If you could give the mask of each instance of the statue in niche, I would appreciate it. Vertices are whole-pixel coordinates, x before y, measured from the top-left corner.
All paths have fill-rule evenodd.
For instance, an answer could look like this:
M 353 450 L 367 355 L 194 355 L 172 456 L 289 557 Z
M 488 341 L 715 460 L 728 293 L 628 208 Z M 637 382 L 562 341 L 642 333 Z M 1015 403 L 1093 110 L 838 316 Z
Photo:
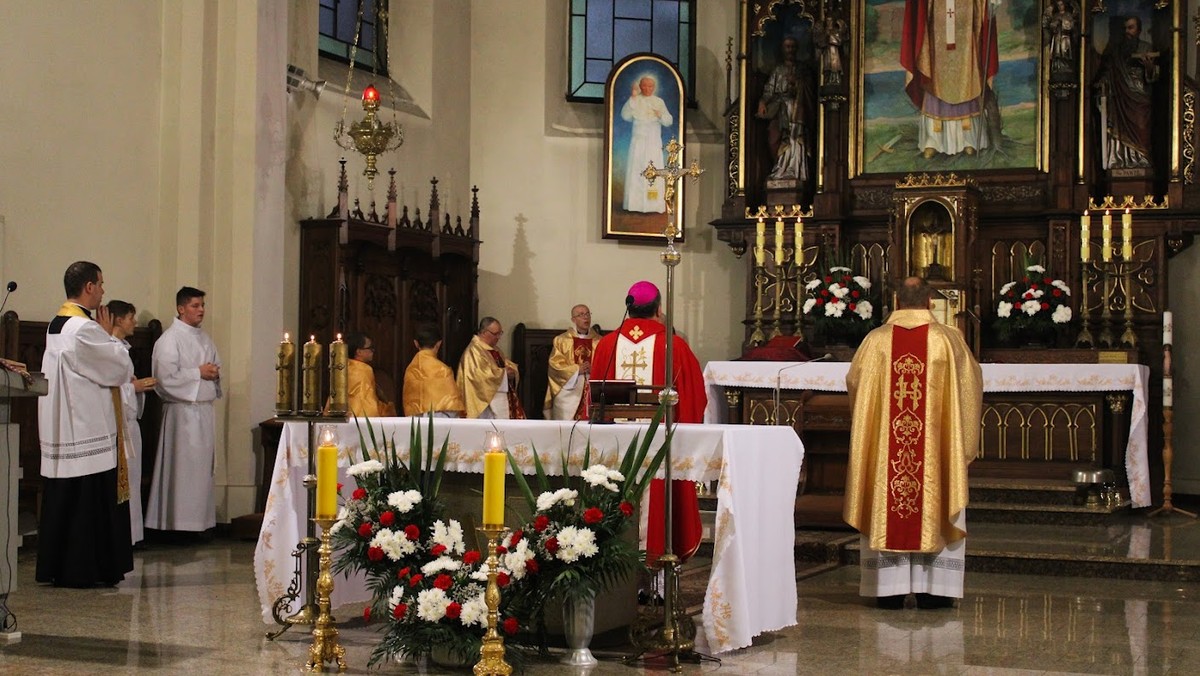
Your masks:
M 763 90 L 755 115 L 759 119 L 768 121 L 768 142 L 775 159 L 767 181 L 807 182 L 811 173 L 810 160 L 815 139 L 815 112 L 813 80 L 808 62 L 800 59 L 798 39 L 791 35 L 785 35 L 781 41 L 782 59 L 771 71 Z
M 843 59 L 841 51 L 843 42 L 848 36 L 848 27 L 845 21 L 828 16 L 815 27 L 815 40 L 818 47 L 821 51 L 822 86 L 832 86 L 841 85 L 843 78 Z
M 928 202 L 915 209 L 909 218 L 910 246 L 910 274 L 921 276 L 930 281 L 954 281 L 954 229 L 950 213 L 938 203 Z
M 1046 30 L 1050 56 L 1050 68 L 1052 81 L 1058 75 L 1073 78 L 1075 71 L 1074 43 L 1078 24 L 1078 13 L 1075 5 L 1064 0 L 1056 0 L 1048 4 L 1043 15 L 1043 26 Z
M 1127 16 L 1114 23 L 1116 30 L 1110 30 L 1109 41 L 1101 57 L 1098 75 L 1095 82 L 1095 90 L 1101 121 L 1101 161 L 1104 169 L 1143 169 L 1151 167 L 1151 126 L 1153 99 L 1152 85 L 1159 79 L 1159 67 L 1156 61 L 1159 55 L 1148 41 L 1142 39 L 1142 19 L 1137 16 Z

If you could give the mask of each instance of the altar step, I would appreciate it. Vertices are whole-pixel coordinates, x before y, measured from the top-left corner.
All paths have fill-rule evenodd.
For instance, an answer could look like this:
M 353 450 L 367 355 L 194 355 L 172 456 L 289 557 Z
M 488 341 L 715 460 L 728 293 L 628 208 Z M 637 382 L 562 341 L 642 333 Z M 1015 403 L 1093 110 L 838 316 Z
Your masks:
M 1111 523 L 1115 515 L 1126 513 L 1130 505 L 1127 499 L 1116 505 L 1094 504 L 1089 506 L 1086 502 L 1087 494 L 1071 481 L 995 478 L 970 478 L 970 501 L 967 514 L 968 523 L 1049 524 L 1083 526 L 1103 526 Z

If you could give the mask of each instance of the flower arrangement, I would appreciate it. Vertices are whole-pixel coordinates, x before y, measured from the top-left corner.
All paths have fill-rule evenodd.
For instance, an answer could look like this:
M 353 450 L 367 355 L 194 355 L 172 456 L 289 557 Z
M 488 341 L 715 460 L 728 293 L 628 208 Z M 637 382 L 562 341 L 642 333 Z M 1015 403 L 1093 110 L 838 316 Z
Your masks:
M 540 625 L 546 602 L 552 598 L 581 600 L 599 594 L 637 570 L 644 555 L 623 535 L 633 523 L 636 507 L 665 457 L 670 441 L 669 436 L 652 455 L 650 449 L 662 415 L 661 408 L 653 418 L 644 436 L 634 436 L 616 469 L 591 461 L 590 447 L 584 452 L 583 469 L 578 477 L 567 476 L 568 457 L 563 458 L 562 488 L 553 489 L 538 456 L 534 453 L 535 473 L 540 491 L 536 496 L 510 454 L 518 486 L 531 512 L 530 520 L 504 542 L 503 566 L 527 586 L 530 619 Z
M 331 533 L 339 555 L 333 569 L 337 572 L 364 572 L 373 598 L 362 614 L 367 621 L 383 620 L 383 637 L 372 653 L 370 665 L 397 657 L 415 658 L 437 649 L 467 662 L 477 656 L 486 623 L 487 610 L 484 595 L 488 573 L 479 551 L 466 549 L 461 523 L 444 517 L 445 507 L 438 496 L 449 438 L 445 439 L 435 457 L 431 417 L 424 440 L 420 423 L 414 424 L 405 463 L 392 440 L 377 441 L 369 420 L 367 426 L 374 452 L 369 454 L 360 429 L 360 447 L 364 449 L 364 459 L 347 470 L 357 485 L 342 507 Z M 505 622 L 501 627 L 516 632 L 515 622 Z
M 805 286 L 807 298 L 802 305 L 802 313 L 811 318 L 817 331 L 826 337 L 841 336 L 860 339 L 876 324 L 873 304 L 870 300 L 871 283 L 866 277 L 854 275 L 849 267 L 835 265 L 828 268 L 825 273 L 810 280 Z
M 1036 339 L 1042 339 L 1053 333 L 1056 327 L 1068 324 L 1072 319 L 1072 311 L 1069 304 L 1071 293 L 1069 286 L 1062 280 L 1049 275 L 1043 266 L 1035 264 L 1026 265 L 1025 273 L 1021 279 L 1008 282 L 999 289 L 994 327 L 999 338 L 1003 341 L 1010 342 L 1021 336 L 1032 336 Z

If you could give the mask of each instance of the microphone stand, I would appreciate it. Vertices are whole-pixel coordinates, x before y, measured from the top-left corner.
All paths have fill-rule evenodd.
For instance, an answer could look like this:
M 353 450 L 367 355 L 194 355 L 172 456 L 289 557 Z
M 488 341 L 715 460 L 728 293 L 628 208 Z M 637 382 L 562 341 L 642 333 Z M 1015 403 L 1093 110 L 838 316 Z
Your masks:
M 781 376 L 784 371 L 816 362 L 826 361 L 832 359 L 832 353 L 827 353 L 819 357 L 802 362 L 794 362 L 783 367 L 778 370 L 773 395 L 773 409 L 772 424 L 779 424 L 778 420 L 779 410 L 781 402 Z

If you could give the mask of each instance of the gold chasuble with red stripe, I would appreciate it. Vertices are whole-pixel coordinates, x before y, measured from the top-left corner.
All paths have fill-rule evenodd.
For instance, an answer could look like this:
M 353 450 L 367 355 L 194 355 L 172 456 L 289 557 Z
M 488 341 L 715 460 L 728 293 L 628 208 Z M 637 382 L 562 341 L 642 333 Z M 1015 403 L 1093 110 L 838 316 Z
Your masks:
M 958 329 L 938 324 L 929 310 L 896 310 L 885 325 L 871 332 L 857 351 L 846 379 L 853 412 L 844 519 L 865 535 L 873 551 L 936 552 L 967 535 L 952 524 L 968 502 L 967 468 L 978 452 L 982 398 L 982 373 Z

